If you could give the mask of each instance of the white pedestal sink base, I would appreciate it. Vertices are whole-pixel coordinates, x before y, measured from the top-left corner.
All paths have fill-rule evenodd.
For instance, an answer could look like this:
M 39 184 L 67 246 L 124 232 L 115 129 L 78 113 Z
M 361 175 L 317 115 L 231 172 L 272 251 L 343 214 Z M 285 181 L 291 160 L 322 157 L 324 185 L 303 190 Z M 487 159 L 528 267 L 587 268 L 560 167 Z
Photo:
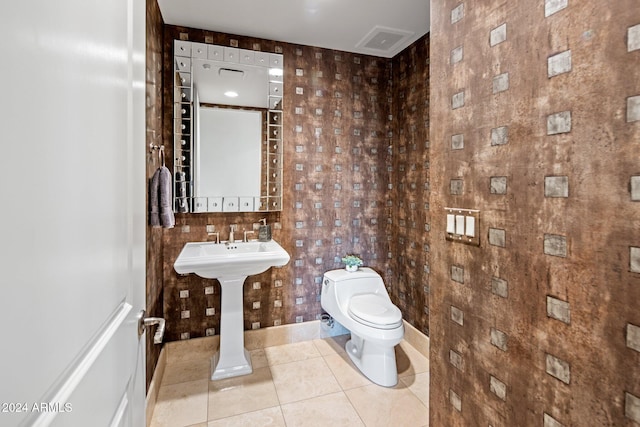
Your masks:
M 250 354 L 244 347 L 243 295 L 243 286 L 246 276 L 241 277 L 219 278 L 221 286 L 221 304 L 220 347 L 212 359 L 212 374 L 211 379 L 215 380 L 244 375 L 252 373 L 252 368 Z
M 218 380 L 238 376 L 251 374 L 253 371 L 249 352 L 244 347 L 242 356 L 234 359 L 234 362 L 230 362 L 228 358 L 226 363 L 220 363 L 220 351 L 217 351 L 214 355 L 211 363 L 212 371 L 211 380 Z

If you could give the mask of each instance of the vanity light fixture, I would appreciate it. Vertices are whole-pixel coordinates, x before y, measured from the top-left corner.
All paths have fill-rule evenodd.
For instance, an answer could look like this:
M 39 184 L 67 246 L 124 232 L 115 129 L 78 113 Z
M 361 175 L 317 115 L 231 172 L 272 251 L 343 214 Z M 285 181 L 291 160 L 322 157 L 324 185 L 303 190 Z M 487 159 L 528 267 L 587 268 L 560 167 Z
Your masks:
M 227 91 L 223 94 L 226 96 L 232 98 L 238 97 L 240 95 L 237 92 L 233 91 Z

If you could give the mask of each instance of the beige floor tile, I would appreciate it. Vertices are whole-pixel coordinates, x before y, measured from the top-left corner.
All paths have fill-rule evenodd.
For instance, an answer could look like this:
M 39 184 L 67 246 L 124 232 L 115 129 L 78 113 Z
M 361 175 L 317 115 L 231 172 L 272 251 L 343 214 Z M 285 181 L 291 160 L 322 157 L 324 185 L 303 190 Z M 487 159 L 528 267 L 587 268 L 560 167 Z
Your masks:
M 151 422 L 151 427 L 165 427 L 187 426 L 202 422 L 206 422 L 207 418 L 208 381 L 207 379 L 162 386 L 159 390 L 157 400 Z
M 250 353 L 252 368 L 255 369 L 263 368 L 268 366 L 268 361 L 264 349 L 256 349 L 249 352 Z
M 340 386 L 322 357 L 317 357 L 311 359 L 276 365 L 270 367 L 280 403 L 284 404 L 339 391 L 341 390 Z
M 345 346 L 346 342 L 350 339 L 350 334 L 345 335 L 341 335 L 333 337 L 313 340 L 314 345 L 316 346 L 318 350 L 323 356 L 326 355 L 338 353 L 345 353 Z
M 208 420 L 214 420 L 240 414 L 247 412 L 278 406 L 279 403 L 271 373 L 268 367 L 254 369 L 252 374 L 213 381 L 209 381 Z
M 345 351 L 344 353 L 324 356 L 324 359 L 343 390 L 359 387 L 371 384 L 371 381 L 362 374 L 349 358 Z
M 219 336 L 212 336 L 210 337 L 203 337 L 186 340 L 176 341 L 166 343 L 167 355 L 167 363 L 180 363 L 188 360 L 212 357 L 219 345 Z
M 418 427 L 428 425 L 428 409 L 404 384 L 400 383 L 396 387 L 390 388 L 373 385 L 347 390 L 345 392 L 350 401 L 367 427 Z
M 282 410 L 287 426 L 322 427 L 328 426 L 335 427 L 353 427 L 364 426 L 362 421 L 344 393 L 338 392 L 309 399 L 293 403 L 282 405 Z
M 429 359 L 423 355 L 404 340 L 400 344 L 395 347 L 396 359 L 399 377 L 414 375 L 429 371 Z
M 257 349 L 250 351 L 254 374 L 217 381 L 209 381 L 213 341 L 204 339 L 191 340 L 173 344 L 159 392 L 156 407 L 152 417 L 151 427 L 287 426 L 304 427 L 317 425 L 382 427 L 395 426 L 428 427 L 429 361 L 405 340 L 395 349 L 400 380 L 398 386 L 391 388 L 381 387 L 371 383 L 350 361 L 344 350 L 344 346 L 350 334 L 326 338 L 318 338 L 308 341 Z
M 170 363 L 166 365 L 162 381 L 162 386 L 197 380 L 205 379 L 209 379 L 211 362 L 210 358 L 195 358 L 191 360 L 182 361 L 178 363 Z
M 429 386 L 430 376 L 429 372 L 426 372 L 415 375 L 401 377 L 400 381 L 410 389 L 421 401 L 428 409 L 429 405 Z
M 242 414 L 222 419 L 209 422 L 207 427 L 280 427 L 285 427 L 286 425 L 280 407 L 273 407 L 252 412 Z
M 312 341 L 307 341 L 296 343 L 264 348 L 264 351 L 268 362 L 270 366 L 315 358 L 320 356 L 320 354 Z

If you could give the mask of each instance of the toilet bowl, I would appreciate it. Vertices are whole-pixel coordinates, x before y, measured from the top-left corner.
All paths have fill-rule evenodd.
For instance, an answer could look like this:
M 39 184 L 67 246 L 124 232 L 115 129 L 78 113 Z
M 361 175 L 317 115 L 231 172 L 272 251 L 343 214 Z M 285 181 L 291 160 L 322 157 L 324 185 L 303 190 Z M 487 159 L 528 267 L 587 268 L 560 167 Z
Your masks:
M 362 268 L 352 273 L 343 269 L 329 271 L 324 274 L 321 298 L 321 306 L 335 320 L 351 332 L 351 338 L 345 345 L 346 351 L 352 361 L 365 376 L 375 383 L 387 387 L 395 386 L 398 381 L 396 361 L 394 348 L 403 338 L 404 330 L 401 312 L 391 301 L 380 275 L 370 268 Z

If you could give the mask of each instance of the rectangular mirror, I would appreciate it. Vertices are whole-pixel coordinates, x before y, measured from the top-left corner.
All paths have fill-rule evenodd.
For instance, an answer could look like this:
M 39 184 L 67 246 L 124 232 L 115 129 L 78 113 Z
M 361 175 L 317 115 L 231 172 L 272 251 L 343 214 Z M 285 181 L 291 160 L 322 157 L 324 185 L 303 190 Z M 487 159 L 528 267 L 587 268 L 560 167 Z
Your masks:
M 226 212 L 281 211 L 282 189 L 282 127 L 283 55 L 212 45 L 174 40 L 174 173 L 175 179 L 174 204 L 176 212 Z

